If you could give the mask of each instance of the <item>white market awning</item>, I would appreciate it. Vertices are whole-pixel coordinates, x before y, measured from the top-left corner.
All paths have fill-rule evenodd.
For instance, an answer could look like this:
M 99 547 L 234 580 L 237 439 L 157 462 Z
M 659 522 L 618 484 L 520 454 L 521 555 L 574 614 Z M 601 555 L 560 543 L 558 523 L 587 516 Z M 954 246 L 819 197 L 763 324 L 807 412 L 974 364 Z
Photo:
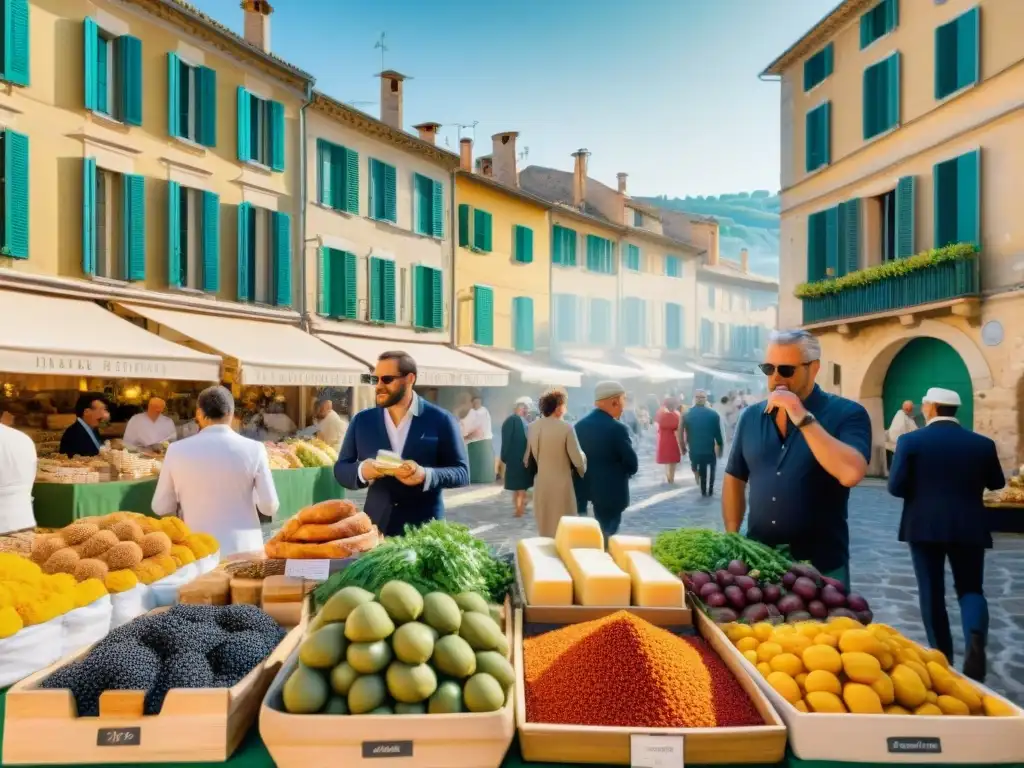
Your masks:
M 196 381 L 219 381 L 221 376 L 221 359 L 159 338 L 91 301 L 66 298 L 21 291 L 1 290 L 0 295 L 5 321 L 0 327 L 0 370 L 8 373 Z
M 680 370 L 658 360 L 632 356 L 628 356 L 627 360 L 642 370 L 644 378 L 653 383 L 680 382 L 692 380 L 694 376 L 693 372 Z
M 321 333 L 317 338 L 353 357 L 372 369 L 381 353 L 391 350 L 401 350 L 412 356 L 416 362 L 418 370 L 417 384 L 427 386 L 504 387 L 508 382 L 508 372 L 443 344 Z
M 753 378 L 753 374 L 746 374 L 724 371 L 708 367 L 692 362 L 686 364 L 695 371 L 706 374 L 725 381 L 730 381 L 738 383 L 749 383 Z
M 293 325 L 240 318 L 200 314 L 122 303 L 124 308 L 236 361 L 240 369 L 239 381 L 242 385 L 273 386 L 353 386 L 359 383 L 361 375 L 367 372 L 365 366 Z
M 535 360 L 530 357 L 506 351 L 487 349 L 476 347 L 459 347 L 460 351 L 518 374 L 521 382 L 552 386 L 558 386 L 570 388 L 580 387 L 582 383 L 582 375 L 577 371 L 545 365 L 547 361 Z
M 630 379 L 643 377 L 645 373 L 641 369 L 608 363 L 591 359 L 567 356 L 563 358 L 564 362 L 581 370 L 586 375 L 618 380 L 623 379 Z

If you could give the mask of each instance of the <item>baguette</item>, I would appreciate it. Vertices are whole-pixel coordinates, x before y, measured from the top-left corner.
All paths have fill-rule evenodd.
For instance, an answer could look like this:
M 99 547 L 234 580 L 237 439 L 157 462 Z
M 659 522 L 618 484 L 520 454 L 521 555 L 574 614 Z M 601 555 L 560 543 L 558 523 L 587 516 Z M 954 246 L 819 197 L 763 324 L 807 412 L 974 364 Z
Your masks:
M 371 530 L 374 525 L 364 511 L 330 524 L 303 524 L 293 531 L 282 533 L 282 538 L 287 541 L 302 543 L 315 543 L 328 542 L 347 538 L 365 533 Z
M 308 506 L 299 511 L 296 517 L 304 524 L 329 524 L 334 523 L 357 514 L 359 510 L 352 502 L 340 499 L 332 499 Z
M 342 559 L 357 553 L 370 550 L 377 545 L 379 538 L 375 528 L 366 533 L 344 539 L 326 542 L 314 543 L 287 542 L 280 540 L 275 536 L 266 543 L 266 550 L 268 557 L 276 559 Z

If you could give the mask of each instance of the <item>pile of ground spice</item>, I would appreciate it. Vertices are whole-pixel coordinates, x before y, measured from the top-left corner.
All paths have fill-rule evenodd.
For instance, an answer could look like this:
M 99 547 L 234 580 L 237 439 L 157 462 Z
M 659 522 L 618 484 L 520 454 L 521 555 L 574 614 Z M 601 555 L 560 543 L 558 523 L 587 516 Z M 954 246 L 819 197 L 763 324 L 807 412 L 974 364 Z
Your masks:
M 698 639 L 678 637 L 623 610 L 598 620 L 569 626 L 524 640 L 524 668 L 527 720 L 537 723 L 630 727 L 706 727 L 759 724 L 763 722 L 750 700 L 720 659 Z

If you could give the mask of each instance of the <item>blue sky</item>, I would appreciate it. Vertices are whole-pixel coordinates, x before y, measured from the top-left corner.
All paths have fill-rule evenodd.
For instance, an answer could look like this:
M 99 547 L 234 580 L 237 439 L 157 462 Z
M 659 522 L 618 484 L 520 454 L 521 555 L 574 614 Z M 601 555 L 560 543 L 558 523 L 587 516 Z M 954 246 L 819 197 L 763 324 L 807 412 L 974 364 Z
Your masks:
M 475 122 L 475 154 L 490 153 L 492 133 L 519 130 L 519 150 L 529 147 L 525 163 L 572 169 L 571 152 L 583 146 L 591 151 L 591 175 L 613 186 L 617 171 L 629 172 L 629 194 L 681 196 L 779 188 L 779 84 L 759 81 L 757 74 L 834 6 L 837 0 L 524 0 L 474 3 L 444 0 L 276 0 L 272 24 L 272 47 L 275 54 L 316 75 L 318 89 L 374 115 L 379 115 L 377 74 L 381 67 L 380 51 L 373 47 L 382 32 L 386 33 L 385 67 L 412 76 L 405 89 L 405 127 L 428 120 L 443 123 L 443 136 L 457 152 L 458 125 Z M 243 13 L 236 0 L 190 0 L 195 6 L 241 33 Z

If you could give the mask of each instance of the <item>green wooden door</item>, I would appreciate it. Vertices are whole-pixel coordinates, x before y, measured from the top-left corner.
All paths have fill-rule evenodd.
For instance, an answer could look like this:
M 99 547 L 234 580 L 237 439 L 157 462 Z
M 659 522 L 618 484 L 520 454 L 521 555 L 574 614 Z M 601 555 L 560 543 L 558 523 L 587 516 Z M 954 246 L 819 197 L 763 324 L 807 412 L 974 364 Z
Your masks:
M 929 387 L 940 387 L 955 391 L 960 395 L 962 403 L 957 415 L 961 425 L 973 429 L 973 391 L 970 375 L 959 354 L 948 344 L 940 340 L 928 337 L 919 337 L 908 342 L 892 361 L 886 374 L 883 387 L 883 401 L 885 428 L 889 426 L 895 414 L 905 400 L 911 400 L 915 405 L 915 411 L 919 412 L 922 398 Z

